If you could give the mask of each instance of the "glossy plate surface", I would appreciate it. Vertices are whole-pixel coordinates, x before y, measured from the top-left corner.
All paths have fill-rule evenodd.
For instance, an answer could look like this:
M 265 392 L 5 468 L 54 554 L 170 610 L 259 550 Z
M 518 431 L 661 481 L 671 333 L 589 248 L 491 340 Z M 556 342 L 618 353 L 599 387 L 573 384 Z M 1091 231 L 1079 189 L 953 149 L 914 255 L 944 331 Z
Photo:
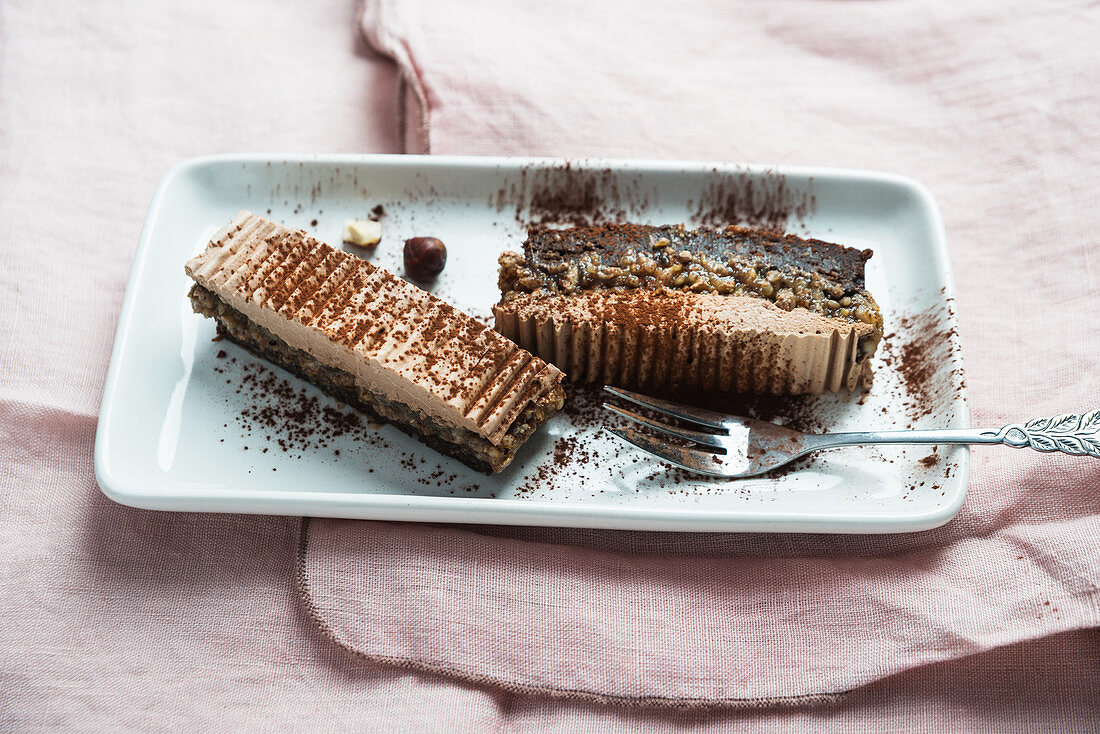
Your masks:
M 731 482 L 698 478 L 672 471 L 619 443 L 605 431 L 592 394 L 570 390 L 570 404 L 524 447 L 511 467 L 491 479 L 429 449 L 391 427 L 355 426 L 349 411 L 288 373 L 272 368 L 227 341 L 213 342 L 214 324 L 191 312 L 183 263 L 241 208 L 308 231 L 337 246 L 345 219 L 382 215 L 383 241 L 369 260 L 400 274 L 402 242 L 411 236 L 437 236 L 448 245 L 449 261 L 432 292 L 485 321 L 496 298 L 497 255 L 505 249 L 521 249 L 527 223 L 610 219 L 655 224 L 779 223 L 793 233 L 874 250 L 866 278 L 886 317 L 887 340 L 875 358 L 875 386 L 867 395 L 798 400 L 792 410 L 830 431 L 969 426 L 952 302 L 953 284 L 939 211 L 927 190 L 909 179 L 871 172 L 670 162 L 388 156 L 245 156 L 205 157 L 184 162 L 166 174 L 151 203 L 126 292 L 101 410 L 95 449 L 96 475 L 105 494 L 120 503 L 148 509 L 300 515 L 401 520 L 695 531 L 903 532 L 938 527 L 956 514 L 965 496 L 970 454 L 966 448 L 876 447 L 836 450 L 804 462 L 780 476 Z

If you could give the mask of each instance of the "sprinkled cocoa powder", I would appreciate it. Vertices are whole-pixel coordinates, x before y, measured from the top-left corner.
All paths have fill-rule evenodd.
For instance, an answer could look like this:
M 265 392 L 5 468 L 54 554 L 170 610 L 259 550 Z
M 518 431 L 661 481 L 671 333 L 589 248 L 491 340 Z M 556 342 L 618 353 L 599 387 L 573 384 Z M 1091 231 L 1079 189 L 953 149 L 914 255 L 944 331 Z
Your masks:
M 369 428 L 364 417 L 350 409 L 338 409 L 327 399 L 310 394 L 305 388 L 297 387 L 261 363 L 233 358 L 212 368 L 216 373 L 227 376 L 226 383 L 235 386 L 235 394 L 243 396 L 247 405 L 234 418 L 242 439 L 263 441 L 282 452 L 300 458 L 306 453 L 329 449 L 336 439 L 349 435 L 357 441 L 380 449 L 391 450 L 389 443 L 380 435 Z M 333 450 L 333 456 L 339 456 L 339 450 Z M 261 453 L 266 453 L 269 447 L 263 447 Z
M 927 468 L 929 468 L 938 464 L 940 460 L 940 458 L 934 449 L 930 454 L 918 460 L 918 463 Z
M 519 180 L 499 190 L 489 201 L 499 212 L 513 207 L 516 220 L 524 225 L 580 226 L 603 222 L 626 222 L 633 213 L 646 211 L 650 206 L 651 191 L 642 188 L 640 177 L 609 169 L 584 168 L 567 162 L 558 166 L 528 166 L 521 169 Z M 803 219 L 817 208 L 814 194 L 792 188 L 783 176 L 777 173 L 721 172 L 714 169 L 711 181 L 698 200 L 686 201 L 686 209 L 692 211 L 695 225 L 725 226 L 733 224 L 784 232 L 792 216 Z
M 537 170 L 532 177 L 531 198 L 529 204 L 529 219 L 536 223 L 581 223 L 597 221 L 618 220 L 626 216 L 613 172 L 609 170 L 594 171 L 574 169 L 567 163 L 564 168 Z
M 619 188 L 615 172 L 608 169 L 591 169 L 576 167 L 569 161 L 563 165 L 551 167 L 527 166 L 520 169 L 520 181 L 498 191 L 495 203 L 498 211 L 514 206 L 516 220 L 525 224 L 568 224 L 579 225 L 602 221 L 615 221 L 625 218 L 634 192 Z
M 885 350 L 882 357 L 884 365 L 899 374 L 904 390 L 898 397 L 911 421 L 910 429 L 921 419 L 934 415 L 950 391 L 962 389 L 962 381 L 951 379 L 961 372 L 961 362 L 955 358 L 952 347 L 954 332 L 945 314 L 950 314 L 952 301 L 946 301 L 942 306 L 914 314 L 905 314 L 895 318 L 895 329 L 884 337 Z
M 514 496 L 518 498 L 537 496 L 542 499 L 551 499 L 560 495 L 563 490 L 574 489 L 587 478 L 587 468 L 602 459 L 601 452 L 593 447 L 580 436 L 563 436 L 555 440 L 551 457 L 538 465 L 515 490 Z
M 816 200 L 813 194 L 794 190 L 788 184 L 784 176 L 772 173 L 762 176 L 745 172 L 723 173 L 707 187 L 696 207 L 694 218 L 697 224 L 721 227 L 736 223 L 781 233 L 787 230 L 788 222 L 792 215 L 801 220 L 816 209 Z

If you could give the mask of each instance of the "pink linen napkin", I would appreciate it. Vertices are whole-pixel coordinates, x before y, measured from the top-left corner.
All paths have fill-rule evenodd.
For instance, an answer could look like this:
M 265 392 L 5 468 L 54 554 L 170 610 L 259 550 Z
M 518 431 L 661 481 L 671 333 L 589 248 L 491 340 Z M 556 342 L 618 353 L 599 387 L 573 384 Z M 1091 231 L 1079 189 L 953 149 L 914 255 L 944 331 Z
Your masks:
M 932 187 L 945 216 L 959 291 L 957 306 L 976 426 L 1099 406 L 1100 338 L 1095 306 L 1100 289 L 1092 233 L 1100 229 L 1100 212 L 1089 204 L 1097 191 L 1098 55 L 1090 49 L 1098 13 L 1082 3 L 1066 12 L 1022 2 L 948 5 L 806 2 L 649 5 L 619 2 L 524 5 L 486 0 L 463 4 L 372 0 L 364 6 L 363 30 L 372 45 L 396 59 L 405 77 L 406 145 L 434 152 L 665 157 L 872 168 L 910 175 Z M 817 702 L 906 669 L 1100 622 L 1100 461 L 979 448 L 966 507 L 956 521 L 934 532 L 888 537 L 639 533 L 511 528 L 452 528 L 317 520 L 302 539 L 301 580 L 310 608 L 334 640 L 364 656 L 520 690 L 607 701 L 702 706 Z
M 330 643 L 303 611 L 293 583 L 296 523 L 277 517 L 148 512 L 113 504 L 96 487 L 92 463 L 96 413 L 132 255 L 151 193 L 164 172 L 182 158 L 224 151 L 394 152 L 394 75 L 357 40 L 348 2 L 274 3 L 258 0 L 126 3 L 28 3 L 8 0 L 0 10 L 0 382 L 0 731 L 250 731 L 275 727 L 297 731 L 721 731 L 877 732 L 888 731 L 1091 731 L 1100 715 L 1100 631 L 1083 629 L 883 679 L 828 706 L 766 711 L 693 713 L 548 700 L 352 658 Z M 1082 383 L 1075 393 L 1021 394 L 1009 360 L 1011 415 L 1072 407 L 1088 387 L 1088 364 L 1073 355 L 1095 353 L 1095 323 L 1077 321 L 1077 339 L 1038 368 L 1062 384 Z M 630 557 L 683 552 L 681 536 L 480 528 L 537 550 L 561 540 Z M 1041 493 L 1023 507 L 1009 478 L 980 469 L 982 513 L 1006 513 L 1003 522 L 1043 524 L 1060 515 L 1062 502 L 1043 513 Z M 1075 139 L 1093 136 L 1095 113 L 1067 110 L 1042 96 L 1033 114 L 1081 128 Z M 1068 55 L 1083 63 L 1090 52 L 1070 35 L 1064 49 L 1024 50 L 1013 64 L 1041 68 Z M 829 539 L 773 537 L 778 555 L 841 553 Z M 1036 463 L 1028 486 L 1082 485 L 1067 461 L 1053 475 Z M 736 537 L 691 537 L 697 556 L 739 553 Z M 1094 13 L 1069 4 L 1050 11 L 1081 32 L 1096 25 Z M 1095 200 L 1095 179 L 1083 179 L 1061 192 L 1082 210 Z M 916 542 L 944 545 L 944 539 L 917 536 L 880 554 L 899 556 Z M 976 322 L 969 314 L 970 345 L 995 323 Z M 1009 414 L 985 392 L 986 418 Z M 1053 226 L 1041 206 L 1020 215 Z M 1079 70 L 1076 77 L 1091 95 L 1092 69 Z M 400 608 L 386 622 L 395 635 L 403 628 Z M 1076 493 L 1082 519 L 1096 506 Z M 445 132 L 438 107 L 431 114 L 434 131 Z M 967 216 L 951 209 L 953 235 Z M 558 135 L 549 152 L 571 152 Z M 981 23 L 971 23 L 959 32 L 981 33 Z M 433 568 L 409 570 L 425 581 Z M 1064 131 L 1050 142 L 1069 145 Z M 415 525 L 390 528 L 416 534 Z M 1017 53 L 1005 41 L 1002 56 Z

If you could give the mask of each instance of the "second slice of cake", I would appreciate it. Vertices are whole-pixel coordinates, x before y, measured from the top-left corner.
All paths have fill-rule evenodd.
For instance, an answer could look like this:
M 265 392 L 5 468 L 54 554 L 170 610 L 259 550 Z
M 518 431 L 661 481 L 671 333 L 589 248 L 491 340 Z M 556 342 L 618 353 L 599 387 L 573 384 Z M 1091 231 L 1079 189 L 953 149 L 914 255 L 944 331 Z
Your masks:
M 243 211 L 214 237 L 205 250 L 186 264 L 185 271 L 196 281 L 189 294 L 195 311 L 216 319 L 219 332 L 253 352 L 315 384 L 329 394 L 396 427 L 481 471 L 496 472 L 507 466 L 526 439 L 564 403 L 560 371 L 444 301 L 378 267 L 317 240 L 302 231 L 285 227 Z
M 659 392 L 716 391 L 782 394 L 810 394 L 853 389 L 871 382 L 870 358 L 882 336 L 882 317 L 864 282 L 864 265 L 872 252 L 819 241 L 742 228 L 688 230 L 681 226 L 611 224 L 558 230 L 532 226 L 522 254 L 505 252 L 500 259 L 500 302 L 493 308 L 498 331 L 564 370 L 572 380 L 605 383 Z

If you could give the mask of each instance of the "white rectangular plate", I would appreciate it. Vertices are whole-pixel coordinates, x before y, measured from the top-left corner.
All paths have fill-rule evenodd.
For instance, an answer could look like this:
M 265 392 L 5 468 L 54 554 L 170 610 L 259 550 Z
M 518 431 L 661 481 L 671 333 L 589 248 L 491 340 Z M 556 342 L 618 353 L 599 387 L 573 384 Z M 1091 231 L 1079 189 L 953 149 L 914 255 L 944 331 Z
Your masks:
M 814 458 L 779 476 L 739 481 L 703 480 L 666 469 L 605 433 L 590 409 L 559 413 L 523 448 L 510 468 L 491 478 L 477 473 L 387 426 L 340 431 L 315 415 L 324 408 L 350 412 L 302 381 L 263 363 L 227 341 L 213 342 L 214 324 L 191 312 L 183 263 L 241 208 L 304 229 L 338 247 L 345 218 L 365 218 L 381 204 L 384 239 L 370 260 L 400 274 L 403 240 L 413 236 L 437 236 L 447 244 L 450 259 L 432 292 L 484 320 L 497 298 L 497 254 L 522 247 L 526 222 L 592 218 L 659 224 L 782 220 L 794 233 L 875 250 L 867 270 L 868 287 L 882 306 L 888 336 L 875 358 L 875 386 L 865 396 L 824 396 L 804 404 L 829 431 L 968 426 L 952 300 L 953 287 L 942 225 L 935 203 L 923 186 L 896 176 L 854 171 L 662 162 L 391 156 L 213 156 L 186 161 L 167 173 L 150 205 L 124 301 L 101 410 L 95 449 L 96 476 L 105 494 L 122 504 L 153 509 L 429 521 L 697 531 L 898 532 L 933 528 L 953 518 L 964 500 L 970 459 L 966 448 L 894 447 L 840 449 Z M 288 414 L 312 397 L 318 401 L 312 418 L 287 424 Z M 280 384 L 298 396 L 289 401 L 270 389 Z

